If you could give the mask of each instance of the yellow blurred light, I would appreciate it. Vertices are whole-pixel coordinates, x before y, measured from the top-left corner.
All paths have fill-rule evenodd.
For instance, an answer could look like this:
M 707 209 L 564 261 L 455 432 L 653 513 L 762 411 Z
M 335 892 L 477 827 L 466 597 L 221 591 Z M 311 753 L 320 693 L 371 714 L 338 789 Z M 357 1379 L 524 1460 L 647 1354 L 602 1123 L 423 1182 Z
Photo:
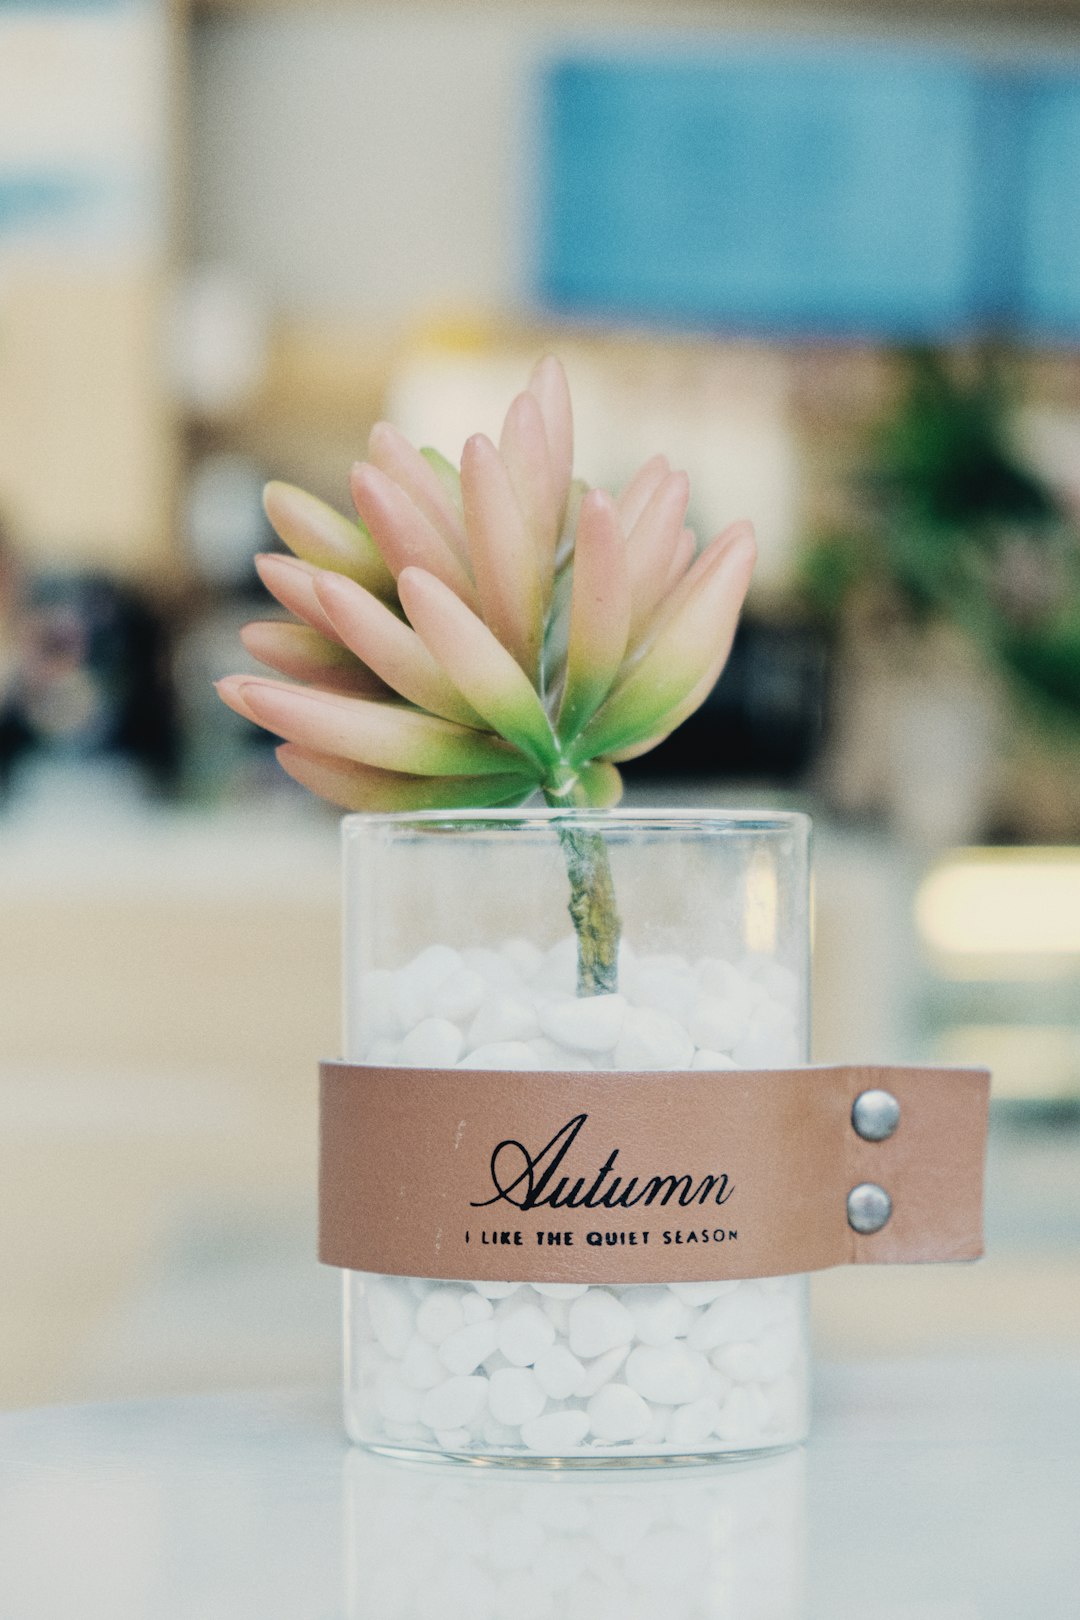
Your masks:
M 930 949 L 944 957 L 991 958 L 1080 957 L 1080 850 L 1065 848 L 958 851 L 940 861 L 927 875 L 918 889 L 915 911 L 919 933 Z

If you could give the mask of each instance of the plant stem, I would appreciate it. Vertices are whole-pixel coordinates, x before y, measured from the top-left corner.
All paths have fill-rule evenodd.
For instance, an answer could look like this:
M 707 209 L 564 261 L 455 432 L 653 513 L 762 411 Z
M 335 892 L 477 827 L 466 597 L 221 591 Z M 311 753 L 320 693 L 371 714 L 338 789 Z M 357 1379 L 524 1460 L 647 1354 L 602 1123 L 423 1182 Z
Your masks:
M 570 882 L 569 912 L 576 932 L 578 947 L 578 995 L 583 997 L 614 993 L 618 990 L 618 955 L 621 927 L 607 847 L 602 834 L 559 822 L 558 833 Z M 558 808 L 574 802 L 570 796 L 548 791 L 545 795 L 549 804 Z

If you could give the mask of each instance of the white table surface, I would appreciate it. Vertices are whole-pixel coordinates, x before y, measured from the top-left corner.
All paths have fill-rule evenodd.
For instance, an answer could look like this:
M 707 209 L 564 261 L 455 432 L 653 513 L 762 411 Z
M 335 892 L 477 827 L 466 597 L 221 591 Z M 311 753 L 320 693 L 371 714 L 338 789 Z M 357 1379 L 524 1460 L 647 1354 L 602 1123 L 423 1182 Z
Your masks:
M 806 1450 L 750 1464 L 645 1472 L 564 1474 L 401 1465 L 351 1450 L 341 1438 L 336 1397 L 330 1393 L 228 1394 L 28 1411 L 0 1416 L 0 1617 L 4 1620 L 517 1620 L 851 1620 L 1072 1620 L 1080 1613 L 1080 1362 L 953 1360 L 825 1367 L 819 1374 L 814 1435 Z

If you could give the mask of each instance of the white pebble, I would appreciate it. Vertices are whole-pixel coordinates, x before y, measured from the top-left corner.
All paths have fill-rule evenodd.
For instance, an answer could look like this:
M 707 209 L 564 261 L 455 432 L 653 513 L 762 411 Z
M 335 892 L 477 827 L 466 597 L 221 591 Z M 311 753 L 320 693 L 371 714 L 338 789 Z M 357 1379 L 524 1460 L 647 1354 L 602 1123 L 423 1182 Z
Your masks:
M 522 1367 L 511 1367 L 492 1374 L 489 1385 L 488 1407 L 495 1420 L 515 1429 L 541 1414 L 546 1404 L 546 1395 L 532 1370 Z
M 481 1414 L 486 1400 L 489 1380 L 481 1376 L 453 1377 L 423 1394 L 420 1407 L 420 1420 L 433 1430 L 465 1427 Z
M 483 1419 L 481 1429 L 482 1437 L 487 1445 L 495 1447 L 515 1446 L 519 1444 L 519 1436 L 517 1430 L 497 1420 L 488 1412 Z
M 598 1439 L 611 1443 L 635 1440 L 643 1436 L 648 1430 L 651 1416 L 648 1405 L 638 1393 L 625 1384 L 609 1384 L 589 1400 L 587 1411 L 590 1430 Z
M 467 1053 L 459 1066 L 468 1069 L 538 1070 L 544 1067 L 543 1062 L 526 1043 L 518 1041 L 490 1042 Z
M 533 1283 L 532 1287 L 537 1294 L 545 1297 L 570 1299 L 578 1297 L 587 1292 L 590 1285 L 574 1283 Z
M 536 1010 L 531 1001 L 520 995 L 502 993 L 486 999 L 480 1006 L 469 1029 L 468 1042 L 471 1049 L 489 1044 L 507 1041 L 529 1041 L 540 1032 Z
M 722 1344 L 730 1344 L 740 1340 L 755 1339 L 763 1329 L 766 1319 L 766 1308 L 762 1297 L 745 1288 L 730 1296 L 717 1299 L 702 1313 L 687 1335 L 687 1342 L 692 1349 L 711 1350 Z
M 462 951 L 464 965 L 480 974 L 489 990 L 504 991 L 515 991 L 519 986 L 519 976 L 513 965 L 502 952 L 483 947 L 470 947 Z
M 543 1069 L 557 1071 L 591 1071 L 596 1066 L 580 1052 L 571 1052 L 545 1037 L 537 1037 L 530 1044 Z
M 400 1062 L 406 1065 L 421 1068 L 450 1067 L 457 1063 L 464 1049 L 464 1041 L 459 1029 L 445 1017 L 430 1017 L 421 1021 L 402 1039 L 400 1050 Z
M 572 1352 L 579 1357 L 592 1358 L 629 1343 L 634 1335 L 634 1319 L 623 1303 L 604 1289 L 594 1287 L 573 1302 L 570 1309 L 569 1345 Z
M 715 1425 L 715 1432 L 720 1439 L 736 1442 L 747 1442 L 758 1430 L 753 1405 L 746 1389 L 742 1387 L 735 1387 L 725 1400 Z
M 586 1364 L 584 1378 L 579 1394 L 583 1397 L 590 1397 L 612 1380 L 627 1358 L 629 1345 L 622 1345 L 607 1352 Z
M 583 1364 L 565 1345 L 553 1344 L 536 1358 L 533 1370 L 538 1381 L 546 1394 L 553 1399 L 562 1400 L 584 1392 L 586 1370 Z
M 472 1437 L 468 1429 L 461 1427 L 436 1431 L 435 1437 L 439 1446 L 443 1451 L 452 1452 L 462 1451 L 470 1446 Z
M 566 1410 L 542 1415 L 523 1423 L 521 1431 L 521 1439 L 530 1450 L 542 1454 L 557 1456 L 581 1446 L 589 1429 L 589 1416 L 580 1410 Z
M 741 1287 L 739 1281 L 726 1280 L 721 1282 L 703 1282 L 673 1283 L 669 1285 L 671 1292 L 680 1300 L 686 1304 L 695 1307 L 711 1303 L 715 1300 L 734 1293 Z
M 698 1046 L 730 1053 L 743 1037 L 749 1020 L 749 1010 L 745 1003 L 741 1003 L 730 997 L 707 996 L 700 999 L 692 1009 L 687 1022 L 688 1033 Z
M 729 1055 L 706 1048 L 701 1048 L 696 1052 L 690 1067 L 695 1070 L 731 1070 L 739 1067 Z
M 797 1355 L 797 1337 L 793 1331 L 784 1331 L 774 1326 L 766 1329 L 757 1342 L 756 1348 L 758 1363 L 757 1377 L 767 1380 L 777 1379 L 791 1367 Z
M 429 1005 L 433 1016 L 459 1021 L 472 1018 L 488 993 L 484 978 L 477 972 L 465 966 L 441 983 L 433 993 Z
M 376 969 L 364 973 L 360 979 L 358 996 L 360 1024 L 369 1038 L 392 1038 L 400 1033 L 394 1005 L 394 975 L 386 970 Z
M 660 1346 L 639 1345 L 630 1353 L 625 1370 L 626 1382 L 647 1400 L 669 1405 L 682 1405 L 698 1399 L 704 1392 L 709 1376 L 709 1364 L 704 1356 L 681 1343 Z
M 421 1392 L 409 1386 L 391 1372 L 381 1374 L 376 1384 L 375 1395 L 376 1406 L 384 1420 L 405 1424 L 415 1423 L 419 1419 L 422 1397 Z
M 406 1288 L 394 1278 L 376 1278 L 366 1284 L 365 1295 L 374 1336 L 382 1349 L 389 1355 L 395 1358 L 403 1356 L 413 1332 L 415 1305 Z
M 698 985 L 691 969 L 685 964 L 659 958 L 644 959 L 638 964 L 634 979 L 634 1000 L 639 1006 L 651 1008 L 672 1015 L 684 1022 L 688 1011 L 699 996 Z
M 554 1325 L 540 1307 L 532 1304 L 523 1304 L 506 1313 L 498 1322 L 498 1348 L 512 1365 L 518 1367 L 530 1367 L 539 1355 L 554 1343 L 556 1336 Z
M 462 1308 L 464 1320 L 467 1325 L 488 1320 L 493 1316 L 494 1309 L 490 1299 L 469 1290 L 462 1299 Z
M 369 1065 L 383 1067 L 398 1066 L 400 1062 L 400 1044 L 397 1040 L 382 1038 L 374 1041 L 366 1052 L 365 1060 Z
M 531 941 L 525 938 L 513 938 L 502 945 L 501 952 L 522 980 L 527 981 L 536 975 L 544 961 L 544 953 Z
M 543 1310 L 555 1327 L 557 1336 L 565 1339 L 569 1331 L 569 1319 L 570 1301 L 563 1299 L 555 1299 L 548 1297 L 542 1297 L 540 1303 Z
M 681 1025 L 667 1014 L 651 1008 L 636 1007 L 628 1010 L 614 1055 L 616 1068 L 635 1070 L 681 1069 L 689 1067 L 694 1054 L 694 1043 Z
M 671 1444 L 687 1447 L 694 1447 L 703 1443 L 710 1437 L 720 1417 L 720 1410 L 715 1399 L 707 1395 L 679 1407 L 672 1415 L 668 1427 L 667 1438 Z
M 693 1319 L 692 1308 L 662 1285 L 639 1285 L 627 1289 L 622 1298 L 634 1319 L 636 1337 L 643 1345 L 664 1345 L 687 1331 Z
M 641 1446 L 659 1446 L 665 1442 L 670 1419 L 674 1409 L 669 1407 L 652 1403 L 651 1407 L 650 1424 L 648 1429 L 641 1438 Z
M 576 937 L 568 936 L 549 949 L 534 975 L 534 983 L 538 989 L 555 994 L 574 995 L 577 983 L 578 951 Z
M 540 1005 L 538 1009 L 539 1022 L 544 1034 L 559 1045 L 590 1053 L 600 1053 L 612 1050 L 618 1041 L 627 1012 L 627 1002 L 619 993 L 572 998 Z
M 434 1346 L 418 1335 L 414 1335 L 410 1341 L 401 1362 L 401 1374 L 406 1383 L 419 1390 L 431 1388 L 445 1379 L 446 1370 Z
M 438 1354 L 443 1364 L 450 1373 L 462 1376 L 473 1373 L 498 1346 L 498 1327 L 493 1319 L 465 1325 L 450 1334 L 440 1342 Z
M 724 1345 L 713 1351 L 713 1365 L 735 1382 L 742 1383 L 762 1376 L 761 1358 L 757 1344 L 749 1341 L 737 1341 Z
M 489 1300 L 500 1299 L 508 1297 L 519 1290 L 522 1285 L 518 1283 L 484 1282 L 473 1282 L 470 1286 L 480 1296 Z
M 451 1286 L 435 1290 L 422 1301 L 417 1312 L 416 1321 L 417 1330 L 430 1344 L 437 1345 L 465 1325 L 463 1306 L 464 1290 Z

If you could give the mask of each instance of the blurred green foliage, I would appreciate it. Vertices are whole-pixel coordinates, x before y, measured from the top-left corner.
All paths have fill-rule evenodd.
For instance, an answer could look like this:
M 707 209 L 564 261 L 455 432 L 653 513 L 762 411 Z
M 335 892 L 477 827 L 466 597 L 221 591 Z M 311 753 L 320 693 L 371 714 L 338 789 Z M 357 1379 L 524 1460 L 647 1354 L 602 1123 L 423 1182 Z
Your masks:
M 815 538 L 802 559 L 802 589 L 808 604 L 827 623 L 845 618 L 855 598 L 884 600 L 915 624 L 942 617 L 971 635 L 1045 719 L 1080 728 L 1080 532 L 1059 501 L 1014 448 L 1009 429 L 1010 403 L 999 358 L 985 353 L 961 368 L 939 353 L 920 351 L 906 357 L 906 381 L 897 409 L 870 434 L 866 468 L 854 493 L 860 518 L 848 529 L 834 529 Z

